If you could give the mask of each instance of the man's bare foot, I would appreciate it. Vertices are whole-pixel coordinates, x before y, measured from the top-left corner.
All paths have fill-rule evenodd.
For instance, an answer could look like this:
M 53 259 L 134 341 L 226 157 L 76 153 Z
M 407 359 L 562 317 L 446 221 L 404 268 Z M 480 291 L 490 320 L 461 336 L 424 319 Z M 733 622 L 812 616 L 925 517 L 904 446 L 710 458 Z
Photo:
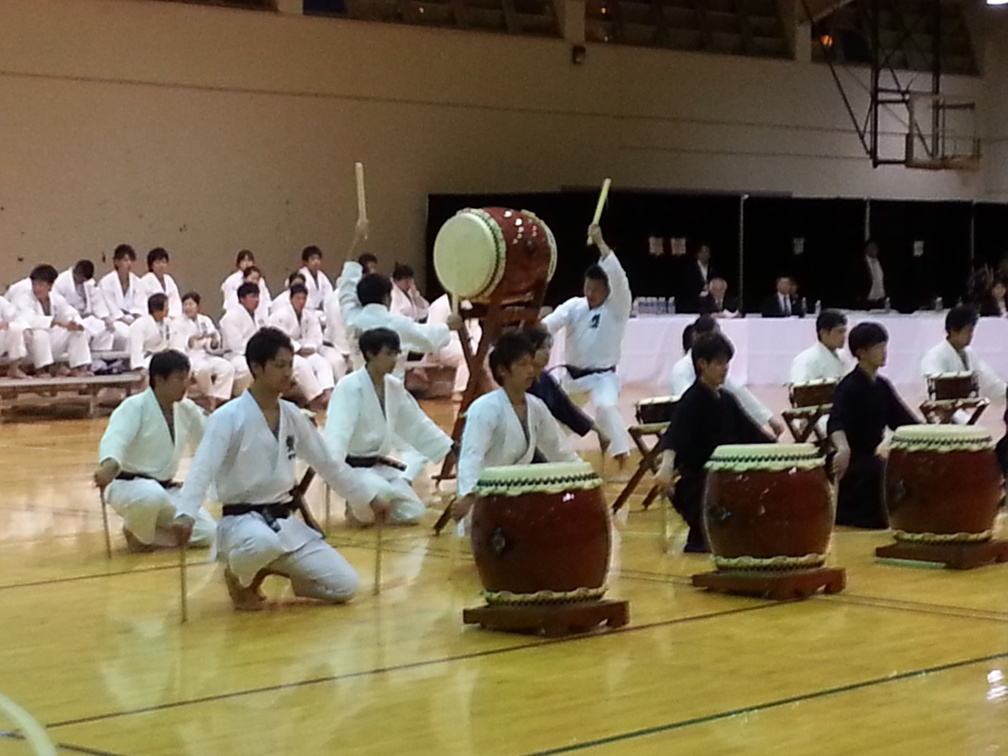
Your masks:
M 8 369 L 7 376 L 8 378 L 17 379 L 24 379 L 29 377 L 27 373 L 22 370 L 16 363 L 11 363 Z
M 70 369 L 68 374 L 73 377 L 91 377 L 93 374 L 89 367 L 82 366 Z
M 247 587 L 242 586 L 237 576 L 231 571 L 229 567 L 225 567 L 225 579 L 228 592 L 235 609 L 245 611 L 261 611 L 264 597 L 261 593 L 258 584 Z
M 149 553 L 155 551 L 155 546 L 152 544 L 148 544 L 141 541 L 130 531 L 124 527 L 122 531 L 127 544 L 128 550 L 132 553 Z

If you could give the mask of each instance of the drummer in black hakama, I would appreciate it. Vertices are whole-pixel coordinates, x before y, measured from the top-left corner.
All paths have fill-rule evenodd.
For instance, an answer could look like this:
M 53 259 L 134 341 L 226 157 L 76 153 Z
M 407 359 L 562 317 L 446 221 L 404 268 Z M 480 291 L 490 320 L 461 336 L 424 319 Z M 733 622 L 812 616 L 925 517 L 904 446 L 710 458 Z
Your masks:
M 883 491 L 884 459 L 879 453 L 885 430 L 921 422 L 904 403 L 888 380 L 878 374 L 878 370 L 886 364 L 888 335 L 881 325 L 869 322 L 857 325 L 850 332 L 848 341 L 851 354 L 858 360 L 857 366 L 837 384 L 827 429 L 836 454 L 833 461 L 833 470 L 839 482 L 836 516 L 836 524 L 869 529 L 882 529 L 888 527 Z
M 717 446 L 726 444 L 773 443 L 773 439 L 749 418 L 732 395 L 722 389 L 734 351 L 730 341 L 720 333 L 713 333 L 694 340 L 692 354 L 697 377 L 678 402 L 675 418 L 661 439 L 662 461 L 657 477 L 659 483 L 669 487 L 678 473 L 672 497 L 673 506 L 690 527 L 684 551 L 688 553 L 707 553 L 709 549 L 702 525 L 702 506 L 707 474 L 704 467 Z
M 611 442 L 609 438 L 604 432 L 568 395 L 554 378 L 544 369 L 548 363 L 552 346 L 552 336 L 546 329 L 540 326 L 525 331 L 535 350 L 533 361 L 536 376 L 527 392 L 542 400 L 555 419 L 582 438 L 592 431 L 597 434 L 601 451 L 605 453 Z

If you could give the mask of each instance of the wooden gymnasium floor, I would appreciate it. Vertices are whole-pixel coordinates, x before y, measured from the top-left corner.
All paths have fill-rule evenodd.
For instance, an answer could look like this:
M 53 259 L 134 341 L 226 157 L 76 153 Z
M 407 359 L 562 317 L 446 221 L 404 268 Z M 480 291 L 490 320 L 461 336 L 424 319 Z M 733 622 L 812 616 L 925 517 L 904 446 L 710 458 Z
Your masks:
M 334 524 L 330 538 L 361 573 L 366 590 L 348 607 L 291 605 L 251 615 L 231 611 L 219 569 L 192 553 L 189 572 L 191 622 L 180 626 L 177 554 L 129 555 L 115 524 L 115 555 L 105 559 L 97 494 L 88 482 L 104 420 L 60 419 L 15 422 L 0 428 L 4 464 L 0 473 L 0 638 L 3 644 L 0 689 L 45 723 L 61 754 L 512 754 L 580 752 L 600 754 L 987 754 L 1008 752 L 1008 565 L 966 572 L 875 563 L 872 549 L 888 540 L 880 533 L 837 532 L 831 561 L 848 569 L 847 591 L 791 604 L 715 595 L 692 589 L 688 576 L 709 566 L 705 557 L 680 554 L 684 534 L 679 524 L 674 552 L 663 556 L 658 543 L 659 512 L 634 509 L 616 522 L 610 595 L 631 601 L 631 624 L 619 631 L 560 641 L 489 632 L 461 625 L 461 610 L 478 603 L 475 569 L 464 552 L 452 566 L 449 535 L 434 539 L 426 526 L 387 533 L 383 593 L 371 596 L 375 535 Z M 26 743 L 0 736 L 0 754 L 27 753 Z M 447 404 L 428 407 L 439 422 L 450 422 Z M 324 511 L 321 488 L 310 492 L 314 511 Z M 997 430 L 1001 408 L 991 409 L 985 422 Z M 270 594 L 283 599 L 284 586 L 267 582 Z M 779 410 L 783 392 L 771 391 L 770 399 Z

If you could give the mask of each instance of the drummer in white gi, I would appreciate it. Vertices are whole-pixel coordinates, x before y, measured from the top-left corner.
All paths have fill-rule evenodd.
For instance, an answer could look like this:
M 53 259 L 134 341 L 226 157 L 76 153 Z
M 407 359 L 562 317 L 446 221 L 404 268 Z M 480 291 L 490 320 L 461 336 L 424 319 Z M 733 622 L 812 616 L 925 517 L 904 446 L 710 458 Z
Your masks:
M 479 474 L 485 467 L 530 464 L 538 451 L 546 462 L 570 462 L 579 460 L 562 431 L 543 401 L 527 392 L 535 376 L 534 355 L 535 349 L 525 333 L 512 331 L 501 335 L 489 358 L 491 372 L 501 388 L 484 395 L 471 404 L 467 412 L 458 465 L 458 498 L 452 510 L 457 520 L 465 517 L 473 503 L 471 494 L 476 485 Z
M 617 405 L 620 389 L 616 368 L 620 360 L 623 339 L 630 313 L 631 295 L 628 279 L 617 257 L 604 241 L 600 227 L 593 224 L 589 230 L 590 239 L 600 252 L 600 263 L 591 265 L 585 273 L 583 290 L 584 296 L 569 299 L 541 321 L 552 335 L 563 328 L 565 332 L 565 358 L 568 376 L 563 388 L 572 395 L 589 393 L 595 406 L 597 424 L 611 440 L 610 453 L 622 463 L 629 457 L 630 440 Z

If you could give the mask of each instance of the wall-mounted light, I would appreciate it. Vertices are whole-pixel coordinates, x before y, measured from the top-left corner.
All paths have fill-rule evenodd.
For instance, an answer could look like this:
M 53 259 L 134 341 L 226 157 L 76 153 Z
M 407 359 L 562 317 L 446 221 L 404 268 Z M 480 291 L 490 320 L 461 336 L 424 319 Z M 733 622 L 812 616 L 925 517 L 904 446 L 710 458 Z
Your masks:
M 585 45 L 573 45 L 571 51 L 571 60 L 574 65 L 581 65 L 585 63 L 587 51 Z
M 986 0 L 986 4 L 989 6 L 1003 6 L 1008 5 L 1008 0 Z

